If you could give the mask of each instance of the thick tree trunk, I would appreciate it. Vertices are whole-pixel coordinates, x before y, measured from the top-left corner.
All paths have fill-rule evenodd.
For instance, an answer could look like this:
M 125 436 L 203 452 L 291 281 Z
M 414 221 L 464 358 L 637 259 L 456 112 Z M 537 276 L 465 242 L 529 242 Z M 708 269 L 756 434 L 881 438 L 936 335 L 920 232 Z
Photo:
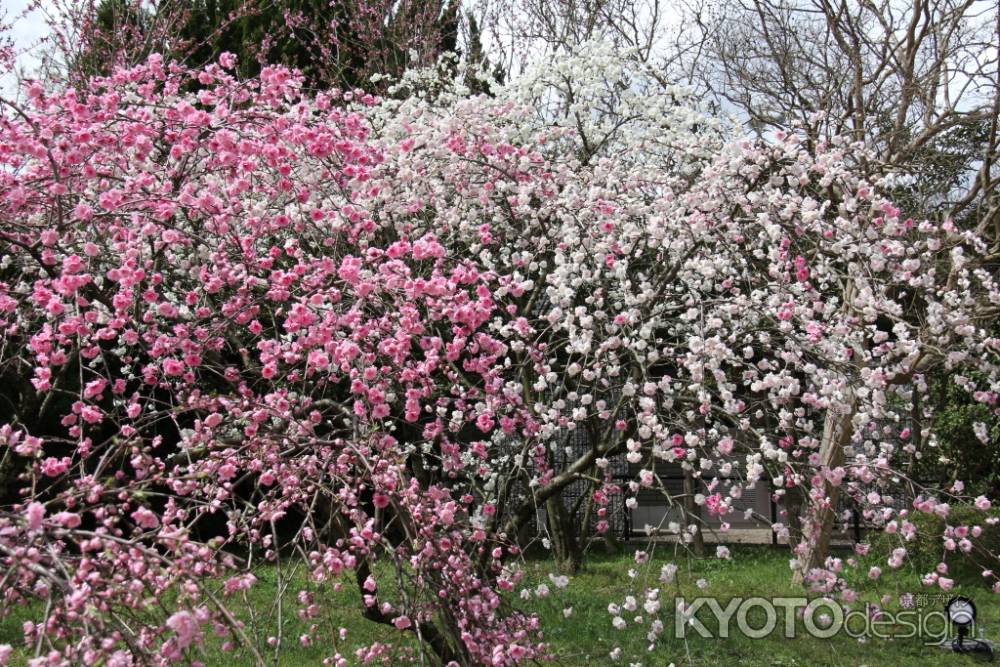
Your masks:
M 582 561 L 582 553 L 576 530 L 571 517 L 562 500 L 561 495 L 557 494 L 549 498 L 546 502 L 546 516 L 552 548 L 558 570 L 564 574 L 575 574 L 580 568 Z
M 800 566 L 793 574 L 793 583 L 801 584 L 809 571 L 823 566 L 829 554 L 830 541 L 836 518 L 840 492 L 840 487 L 824 480 L 823 485 L 824 498 L 818 501 L 812 501 L 807 517 L 802 543 L 798 548 Z M 821 469 L 832 469 L 842 465 L 844 458 L 844 448 L 849 444 L 853 434 L 853 421 L 856 403 L 852 392 L 847 404 L 839 409 L 832 408 L 827 411 L 819 454 Z
M 684 470 L 684 499 L 685 523 L 689 525 L 693 523 L 698 529 L 694 536 L 692 544 L 692 548 L 696 556 L 704 558 L 705 552 L 704 538 L 700 519 L 701 517 L 700 508 L 695 502 L 694 496 L 697 494 L 697 485 L 695 477 L 689 470 Z

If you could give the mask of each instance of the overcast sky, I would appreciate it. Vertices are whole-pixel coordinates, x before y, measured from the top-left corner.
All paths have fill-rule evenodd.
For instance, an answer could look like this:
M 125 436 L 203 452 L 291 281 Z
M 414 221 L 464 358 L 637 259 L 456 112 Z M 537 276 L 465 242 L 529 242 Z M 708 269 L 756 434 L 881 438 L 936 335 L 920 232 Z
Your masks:
M 12 24 L 11 36 L 13 37 L 18 57 L 18 65 L 29 72 L 37 62 L 38 42 L 48 33 L 48 28 L 43 16 L 38 11 L 32 12 L 26 16 L 22 16 L 30 0 L 0 0 L 0 14 L 5 21 Z M 0 76 L 0 91 L 6 94 L 12 93 L 15 81 L 12 76 Z M 42 5 L 47 4 L 43 0 Z
M 0 0 L 0 7 L 4 9 L 6 21 L 13 23 L 12 32 L 16 47 L 20 55 L 19 59 L 23 65 L 30 66 L 33 61 L 32 55 L 32 49 L 47 32 L 47 26 L 43 16 L 38 12 L 33 12 L 26 17 L 21 16 L 31 0 Z

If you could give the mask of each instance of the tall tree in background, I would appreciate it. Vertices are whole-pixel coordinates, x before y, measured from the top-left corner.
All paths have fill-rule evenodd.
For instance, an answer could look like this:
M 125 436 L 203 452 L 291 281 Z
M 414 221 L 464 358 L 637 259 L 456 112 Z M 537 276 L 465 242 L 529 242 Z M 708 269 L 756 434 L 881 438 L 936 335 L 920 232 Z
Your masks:
M 876 153 L 872 161 L 864 166 L 872 178 L 883 178 L 897 200 L 928 215 L 951 219 L 995 240 L 1000 239 L 1000 208 L 997 117 L 1000 112 L 1000 67 L 996 47 L 1000 34 L 1000 13 L 995 3 L 972 0 L 919 0 L 909 3 L 838 0 L 727 0 L 722 7 L 695 10 L 690 25 L 702 25 L 705 43 L 695 77 L 727 106 L 738 110 L 759 133 L 803 127 L 816 140 L 842 134 L 864 142 Z
M 304 72 L 307 87 L 369 87 L 371 74 L 396 75 L 410 67 L 432 65 L 441 54 L 458 50 L 459 2 L 446 0 L 406 0 L 397 3 L 386 0 L 351 0 L 343 3 L 326 0 L 163 0 L 152 6 L 132 0 L 103 0 L 95 6 L 75 8 L 81 14 L 78 55 L 67 59 L 70 71 L 82 76 L 108 71 L 114 65 L 138 62 L 151 52 L 160 52 L 195 66 L 214 61 L 225 51 L 237 56 L 238 73 L 245 77 L 257 75 L 265 64 L 282 64 Z

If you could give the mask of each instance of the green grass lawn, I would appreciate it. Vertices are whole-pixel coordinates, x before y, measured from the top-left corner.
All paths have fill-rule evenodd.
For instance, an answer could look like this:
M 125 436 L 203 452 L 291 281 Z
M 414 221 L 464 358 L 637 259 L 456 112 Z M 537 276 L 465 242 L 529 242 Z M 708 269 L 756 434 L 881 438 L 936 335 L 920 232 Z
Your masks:
M 734 633 L 728 639 L 702 638 L 689 629 L 686 640 L 675 639 L 669 611 L 659 614 L 667 626 L 656 649 L 647 653 L 644 634 L 632 628 L 623 633 L 612 628 L 607 608 L 609 601 L 619 602 L 627 592 L 622 575 L 633 564 L 623 558 L 600 558 L 589 561 L 587 569 L 573 580 L 559 603 L 540 601 L 535 605 L 546 621 L 547 635 L 558 657 L 557 664 L 570 665 L 609 664 L 608 654 L 617 644 L 646 667 L 677 665 L 718 665 L 827 666 L 971 665 L 977 663 L 971 656 L 959 656 L 939 648 L 926 646 L 921 639 L 859 640 L 842 634 L 829 639 L 812 638 L 798 622 L 793 640 L 782 637 L 782 615 L 772 636 L 756 640 Z M 733 561 L 680 559 L 679 592 L 688 600 L 698 595 L 716 596 L 724 608 L 731 598 L 784 596 L 801 597 L 802 589 L 791 584 L 787 550 L 765 547 L 733 548 Z M 862 601 L 877 602 L 883 594 L 893 593 L 895 600 L 886 610 L 901 610 L 897 597 L 904 591 L 926 596 L 918 601 L 938 610 L 938 601 L 930 599 L 941 592 L 912 585 L 918 578 L 911 572 L 903 576 L 885 578 L 878 591 L 868 581 L 860 592 Z M 965 594 L 975 600 L 983 628 L 1000 630 L 1000 597 L 981 585 L 962 588 L 958 585 L 950 594 Z M 717 629 L 707 608 L 696 614 L 710 632 Z M 665 609 L 679 591 L 673 586 L 662 594 Z M 762 614 L 749 614 L 751 627 L 761 627 L 765 620 Z M 568 621 L 561 618 L 561 605 L 571 604 L 574 612 Z M 692 584 L 702 577 L 711 582 L 703 592 Z
M 733 548 L 733 560 L 676 558 L 661 546 L 647 569 L 639 566 L 637 580 L 631 580 L 626 573 L 636 565 L 630 556 L 593 555 L 565 589 L 557 590 L 548 579 L 549 563 L 543 560 L 528 560 L 528 586 L 548 582 L 551 593 L 546 599 L 514 600 L 519 607 L 539 613 L 555 659 L 550 664 L 572 666 L 614 664 L 609 655 L 618 646 L 624 651 L 619 664 L 641 662 L 644 667 L 695 665 L 841 666 L 974 665 L 977 660 L 925 645 L 923 639 L 857 639 L 841 634 L 825 640 L 809 636 L 799 621 L 794 639 L 785 639 L 780 615 L 777 629 L 768 637 L 753 640 L 736 632 L 727 639 L 703 638 L 689 629 L 687 639 L 674 638 L 673 596 L 712 595 L 724 606 L 733 597 L 774 596 L 802 596 L 802 589 L 790 585 L 787 550 L 766 547 Z M 259 649 L 281 666 L 316 665 L 333 652 L 329 646 L 301 646 L 297 640 L 309 624 L 295 617 L 295 594 L 304 580 L 297 575 L 282 596 L 278 594 L 274 569 L 266 568 L 257 571 L 259 581 L 239 608 L 249 634 L 264 637 L 276 634 L 277 600 L 282 599 L 285 621 L 279 650 L 263 645 Z M 336 648 L 353 659 L 353 649 L 377 641 L 393 645 L 394 651 L 386 664 L 411 662 L 414 644 L 410 636 L 363 619 L 358 612 L 360 602 L 354 588 L 346 585 L 339 593 L 327 589 L 316 596 L 325 609 L 333 608 L 337 623 L 348 628 L 347 636 Z M 666 627 L 654 651 L 647 651 L 646 627 L 636 627 L 631 619 L 641 611 L 625 614 L 630 626 L 624 631 L 614 629 L 607 607 L 646 586 L 663 587 L 655 580 L 662 563 L 672 560 L 680 567 L 677 582 L 661 592 L 663 606 L 659 614 Z M 910 592 L 927 597 L 917 599 L 937 611 L 939 591 L 920 588 L 913 572 L 885 577 L 877 590 L 869 581 L 858 582 L 861 599 L 876 602 L 881 595 Z M 1000 627 L 1000 598 L 975 581 L 957 586 L 951 594 L 965 594 L 975 601 L 987 637 L 996 638 Z M 0 622 L 0 642 L 20 646 L 22 621 L 40 616 L 41 608 L 21 608 Z M 219 643 L 208 640 L 203 659 L 206 665 L 231 667 L 253 664 L 246 654 L 223 652 Z M 33 651 L 19 647 L 12 664 L 25 663 Z M 707 609 L 697 615 L 709 630 L 716 630 Z M 752 627 L 763 625 L 763 613 L 749 615 Z M 703 577 L 711 583 L 701 592 L 694 583 Z M 895 600 L 887 611 L 902 609 Z M 562 610 L 573 607 L 568 619 Z

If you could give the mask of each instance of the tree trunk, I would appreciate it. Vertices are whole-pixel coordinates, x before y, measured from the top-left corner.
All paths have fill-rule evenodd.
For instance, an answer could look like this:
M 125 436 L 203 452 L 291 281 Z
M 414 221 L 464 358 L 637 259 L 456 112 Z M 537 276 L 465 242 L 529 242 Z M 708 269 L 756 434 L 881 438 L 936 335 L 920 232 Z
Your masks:
M 594 491 L 596 484 L 589 484 L 585 492 L 585 496 L 581 497 L 583 501 L 583 515 L 579 523 L 579 529 L 577 538 L 581 545 L 585 545 L 589 539 L 594 505 L 595 504 Z M 572 514 L 575 516 L 578 512 L 573 510 Z
M 823 484 L 824 498 L 819 501 L 813 501 L 808 513 L 802 544 L 798 548 L 800 566 L 793 574 L 793 583 L 802 584 L 807 573 L 812 569 L 822 567 L 828 557 L 830 541 L 836 518 L 840 491 L 840 487 L 824 480 Z M 844 448 L 849 444 L 853 434 L 853 421 L 856 403 L 852 390 L 847 403 L 839 409 L 829 408 L 826 414 L 819 454 L 821 469 L 832 469 L 842 465 L 844 458 Z
M 786 517 L 788 528 L 788 546 L 794 550 L 801 543 L 803 535 L 802 518 L 801 513 L 805 498 L 802 490 L 798 485 L 787 489 L 784 496 Z
M 579 569 L 582 562 L 582 555 L 579 541 L 569 513 L 566 509 L 560 494 L 555 494 L 546 501 L 546 516 L 553 552 L 558 570 L 564 574 L 575 574 Z
M 621 537 L 617 536 L 610 529 L 604 532 L 603 536 L 603 541 L 605 553 L 609 555 L 614 555 L 622 553 L 624 545 Z M 629 520 L 627 516 L 625 520 Z
M 701 517 L 700 508 L 695 502 L 694 496 L 697 492 L 697 486 L 695 477 L 689 470 L 684 469 L 684 508 L 685 514 L 684 521 L 686 525 L 692 523 L 697 526 L 697 531 L 694 535 L 692 544 L 692 548 L 696 556 L 704 558 L 705 552 L 704 538 L 700 519 Z

